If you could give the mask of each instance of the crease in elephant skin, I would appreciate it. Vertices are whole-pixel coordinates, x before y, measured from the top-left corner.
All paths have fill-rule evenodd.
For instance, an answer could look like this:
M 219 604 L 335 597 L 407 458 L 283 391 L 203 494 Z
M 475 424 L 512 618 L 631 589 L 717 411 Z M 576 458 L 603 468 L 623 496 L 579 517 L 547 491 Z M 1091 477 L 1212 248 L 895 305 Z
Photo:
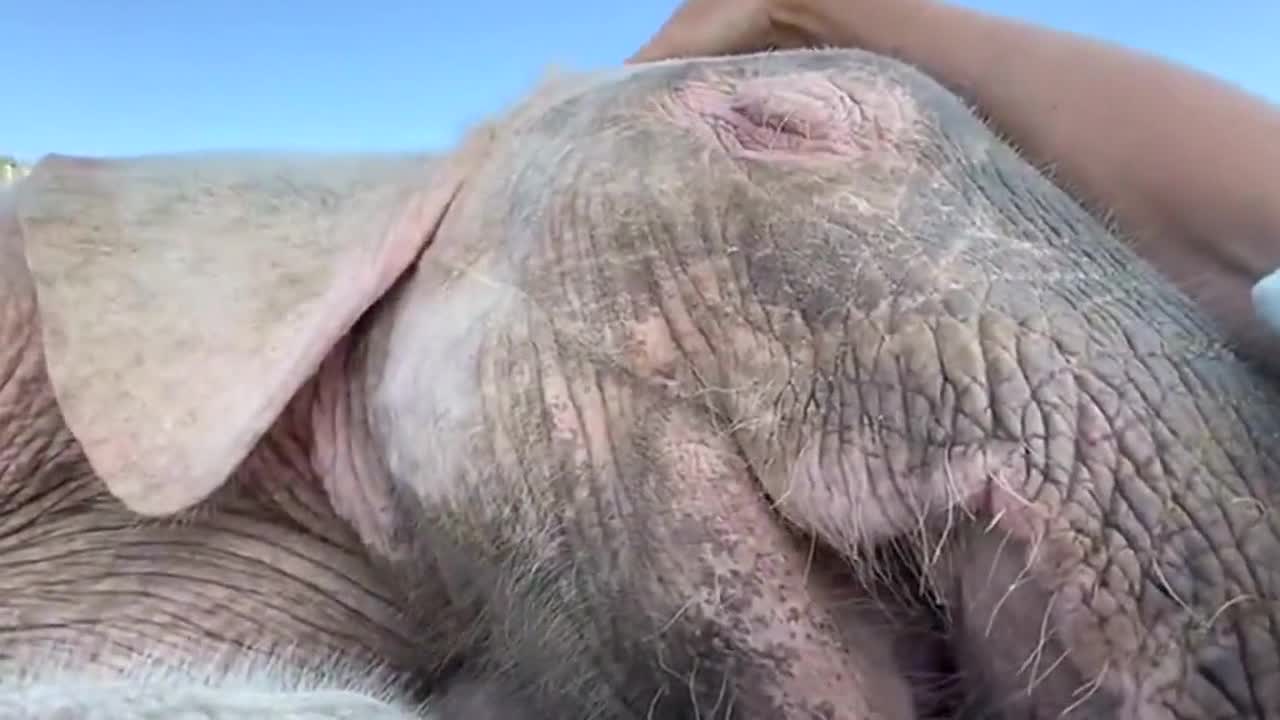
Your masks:
M 86 371 L 94 353 L 136 347 L 152 364 L 122 368 L 118 389 L 73 371 L 53 380 L 64 396 L 80 381 L 92 400 L 62 407 L 83 421 L 132 388 L 171 417 L 204 412 L 203 398 L 261 390 L 292 399 L 263 439 L 246 427 L 205 426 L 213 441 L 179 425 L 148 441 L 195 463 L 201 483 L 170 476 L 165 502 L 190 508 L 177 518 L 130 525 L 151 537 L 163 527 L 201 534 L 255 516 L 274 547 L 317 540 L 355 561 L 332 575 L 335 595 L 387 597 L 316 625 L 252 627 L 272 640 L 370 655 L 426 675 L 440 689 L 440 712 L 600 718 L 1266 717 L 1280 710 L 1277 649 L 1276 391 L 1234 355 L 1207 316 L 982 126 L 956 98 L 905 65 L 860 52 L 822 51 L 658 63 L 552 83 L 509 112 L 466 163 L 466 179 L 442 214 L 377 236 L 398 206 L 367 198 L 417 197 L 430 175 L 361 169 L 368 183 L 317 210 L 290 193 L 288 161 L 211 179 L 198 158 L 172 162 L 173 185 L 190 193 L 248 192 L 207 219 L 155 212 L 156 195 L 128 195 L 129 161 L 92 167 L 104 181 L 85 197 L 124 213 L 115 227 L 27 222 L 28 257 L 42 291 L 38 315 L 84 329 L 84 308 L 127 307 L 123 320 L 55 346 L 62 367 Z M 390 291 L 325 295 L 342 276 L 313 270 L 306 294 L 246 299 L 266 308 L 224 348 L 184 342 L 183 318 L 210 316 L 196 273 L 223 271 L 266 293 L 289 270 L 377 262 L 362 249 L 409 238 L 426 243 L 415 264 Z M 199 451 L 227 440 L 248 458 L 229 484 L 202 502 L 215 469 Z M 198 662 L 223 646 L 198 619 L 194 632 L 163 626 L 157 636 Z M 278 372 L 292 344 L 332 348 L 317 371 Z M 132 497 L 144 479 L 121 473 L 103 480 L 115 497 Z M 93 284 L 48 291 L 69 268 L 100 275 Z M 306 245 L 313 213 L 346 233 Z M 174 260 L 164 238 L 180 236 L 202 267 Z M 241 610 L 267 597 L 299 604 L 289 591 L 234 596 Z M 32 174 L 36 181 L 83 170 L 62 160 Z M 132 440 L 124 430 L 101 427 L 97 449 Z M 125 634 L 107 635 L 110 650 L 137 661 Z M 209 380 L 191 370 L 214 357 L 229 365 Z M 350 333 L 335 321 L 359 307 L 369 308 Z M 301 334 L 281 325 L 322 306 Z M 291 588 L 296 577 L 278 567 L 261 578 Z M 73 515 L 73 524 L 109 518 L 96 506 Z M 281 337 L 271 355 L 244 337 Z M 314 251 L 303 266 L 280 247 Z M 30 465 L 17 474 L 19 492 L 32 485 Z M 314 297 L 343 297 L 337 307 L 309 304 Z M 157 266 L 180 276 L 152 283 Z M 121 513 L 100 487 L 91 496 Z

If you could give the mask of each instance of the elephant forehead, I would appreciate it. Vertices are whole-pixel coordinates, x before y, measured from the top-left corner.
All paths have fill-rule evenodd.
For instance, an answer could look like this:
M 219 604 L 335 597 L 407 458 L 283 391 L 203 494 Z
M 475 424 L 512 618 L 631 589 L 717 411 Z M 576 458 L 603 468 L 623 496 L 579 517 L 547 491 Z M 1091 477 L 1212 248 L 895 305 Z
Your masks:
M 663 63 L 549 82 L 501 122 L 507 143 L 474 186 L 519 206 L 545 206 L 549 194 L 589 190 L 633 194 L 640 188 L 666 189 L 662 206 L 675 210 L 717 202 L 735 178 L 767 185 L 787 184 L 795 195 L 808 183 L 859 180 L 846 202 L 867 212 L 892 211 L 904 177 L 937 152 L 943 115 L 952 129 L 976 130 L 976 123 L 950 95 L 908 66 L 858 51 L 799 51 L 755 56 Z M 768 204 L 755 204 L 738 212 L 768 212 Z M 774 203 L 794 201 L 785 191 L 773 197 Z
M 579 145 L 588 139 L 582 131 L 615 131 L 647 125 L 656 128 L 688 125 L 680 115 L 701 115 L 704 120 L 731 125 L 749 125 L 774 131 L 774 149 L 801 138 L 815 143 L 842 137 L 867 147 L 915 131 L 914 124 L 925 121 L 920 111 L 936 112 L 954 100 L 938 86 L 910 66 L 873 54 L 854 50 L 805 50 L 723 58 L 708 58 L 648 64 L 601 72 L 550 78 L 502 120 L 515 133 L 537 132 L 563 136 Z
M 650 293 L 656 262 L 680 253 L 686 260 L 680 271 L 694 282 L 719 277 L 746 244 L 756 253 L 752 281 L 760 291 L 790 282 L 778 274 L 783 254 L 812 255 L 806 293 L 816 307 L 838 304 L 823 274 L 835 267 L 818 256 L 856 252 L 866 240 L 882 244 L 886 256 L 927 233 L 916 229 L 930 218 L 920 209 L 959 162 L 952 155 L 984 152 L 991 139 L 954 98 L 908 67 L 864 52 L 807 52 L 663 63 L 551 82 L 498 123 L 500 139 L 486 166 L 477 172 L 455 204 L 429 255 L 432 262 L 471 267 L 484 256 L 502 255 L 513 270 L 511 278 L 535 304 L 545 305 L 571 285 L 582 288 L 578 304 L 590 324 L 599 327 L 630 295 Z M 857 232 L 859 246 L 834 239 L 834 228 Z M 995 226 L 995 219 L 967 211 L 963 219 Z M 765 243 L 827 236 L 832 242 Z

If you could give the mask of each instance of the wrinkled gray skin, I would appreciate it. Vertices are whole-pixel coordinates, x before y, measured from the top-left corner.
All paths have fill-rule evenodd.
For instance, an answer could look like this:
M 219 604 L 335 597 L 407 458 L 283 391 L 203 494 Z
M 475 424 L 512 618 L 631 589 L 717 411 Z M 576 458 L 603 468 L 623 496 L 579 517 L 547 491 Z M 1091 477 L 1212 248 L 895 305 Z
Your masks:
M 372 253 L 322 246 L 358 223 L 322 221 L 374 208 L 294 182 L 231 183 L 216 169 L 172 183 L 165 203 L 113 203 L 114 214 L 56 218 L 35 195 L 74 200 L 113 193 L 82 182 L 99 167 L 54 159 L 30 178 L 31 209 L 17 208 L 40 303 L 16 260 L 7 257 L 5 424 L 11 434 L 3 488 L 0 660 L 65 646 L 72 672 L 91 673 L 156 644 L 169 660 L 201 664 L 227 653 L 383 662 L 392 676 L 440 681 L 436 707 L 462 717 L 599 718 L 1262 718 L 1280 713 L 1280 531 L 1275 514 L 1280 395 L 1234 355 L 1204 314 L 983 127 L 952 95 L 902 65 L 856 52 L 817 52 L 658 64 L 548 86 L 500 121 L 466 162 L 466 179 L 439 220 L 412 227 L 431 243 L 390 292 L 360 284 Z M 204 342 L 182 329 L 202 322 L 230 268 L 257 275 L 262 293 L 237 289 L 251 326 Z M 224 399 L 247 461 L 207 500 L 222 437 L 201 408 Z M 160 252 L 136 227 L 188 227 L 211 254 Z M 239 239 L 301 206 L 317 219 L 298 237 Z M 196 226 L 228 211 L 223 186 L 244 203 L 237 233 Z M 252 432 L 260 396 L 291 398 L 269 428 Z M 361 311 L 355 295 L 374 304 L 354 327 L 301 322 Z M 278 375 L 275 347 L 321 348 Z M 188 424 L 147 434 L 149 418 L 169 413 Z M 441 182 L 387 170 L 387 187 Z M 117 501 L 149 516 L 178 512 L 181 520 L 134 520 Z M 58 404 L 40 365 L 44 341 Z M 89 368 L 112 367 L 112 384 L 92 377 Z M 127 179 L 160 171 L 126 164 Z

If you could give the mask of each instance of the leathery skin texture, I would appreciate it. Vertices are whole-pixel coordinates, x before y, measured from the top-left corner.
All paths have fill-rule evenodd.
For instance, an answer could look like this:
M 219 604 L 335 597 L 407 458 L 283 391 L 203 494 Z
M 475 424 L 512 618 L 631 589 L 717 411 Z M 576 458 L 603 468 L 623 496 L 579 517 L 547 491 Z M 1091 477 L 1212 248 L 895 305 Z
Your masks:
M 302 717 L 705 718 L 1262 718 L 1280 714 L 1275 457 L 1277 391 L 1237 359 L 1206 316 L 931 80 L 898 63 L 863 53 L 829 50 L 661 63 L 556 80 L 495 121 L 473 158 L 452 166 L 427 157 L 54 159 L 33 171 L 23 234 L 0 196 L 3 469 L 0 490 L 0 710 L 80 717 L 196 708 L 214 718 L 297 710 Z M 95 420 L 145 422 L 148 403 L 165 418 L 156 435 Z M 102 383 L 88 348 L 101 352 L 122 380 Z M 226 428 L 207 408 L 220 402 L 244 427 Z M 185 332 L 200 317 L 224 342 Z M 248 452 L 234 464 L 211 447 Z
M 437 573 L 476 630 L 463 651 L 472 667 L 499 678 L 551 717 L 968 717 L 1260 718 L 1280 710 L 1277 620 L 1276 392 L 1238 360 L 1203 314 L 934 82 L 893 61 L 855 52 L 798 52 L 656 65 L 554 85 L 511 113 L 486 165 L 469 179 L 412 276 L 390 301 L 385 376 L 372 394 L 373 426 L 387 438 L 389 470 L 405 500 L 399 537 L 420 547 L 407 575 Z M 926 644 L 900 641 L 923 628 Z

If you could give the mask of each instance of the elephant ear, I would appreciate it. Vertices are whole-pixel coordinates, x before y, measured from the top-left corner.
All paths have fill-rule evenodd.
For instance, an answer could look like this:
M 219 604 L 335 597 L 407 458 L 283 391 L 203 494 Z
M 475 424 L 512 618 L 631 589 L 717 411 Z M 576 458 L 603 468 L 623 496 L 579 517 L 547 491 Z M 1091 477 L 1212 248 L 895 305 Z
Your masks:
M 460 186 L 474 153 L 463 152 L 445 159 L 409 154 L 319 156 L 306 154 L 244 153 L 185 154 L 106 160 L 53 156 L 43 159 L 21 186 L 18 204 L 28 264 L 35 283 L 49 376 L 66 422 L 110 491 L 132 510 L 147 515 L 173 514 L 205 499 L 232 474 L 334 345 L 418 257 Z

